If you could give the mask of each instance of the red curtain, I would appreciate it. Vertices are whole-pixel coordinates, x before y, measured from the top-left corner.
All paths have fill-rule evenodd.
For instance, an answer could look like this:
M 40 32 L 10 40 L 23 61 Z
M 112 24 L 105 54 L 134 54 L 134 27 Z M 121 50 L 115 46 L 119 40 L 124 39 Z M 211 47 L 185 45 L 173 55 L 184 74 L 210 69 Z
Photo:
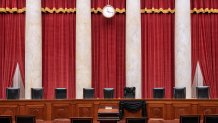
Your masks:
M 24 42 L 25 44 L 25 16 L 24 12 L 19 14 L 17 10 L 12 11 L 12 8 L 22 9 L 25 8 L 25 0 L 0 0 L 0 6 L 3 10 L 0 14 L 0 91 L 0 98 L 5 98 L 6 96 L 6 88 L 12 86 L 12 81 L 16 66 L 17 62 L 19 64 L 22 78 L 24 83 L 24 68 L 25 56 L 24 58 L 25 50 L 24 52 L 25 47 Z
M 53 13 L 50 13 L 53 8 L 59 9 L 60 8 L 74 9 L 76 5 L 76 0 L 43 0 L 42 3 L 42 7 L 44 8 L 48 8 L 51 10 L 45 11 L 48 13 L 42 13 L 42 33 L 43 39 L 42 37 L 43 43 L 42 42 L 43 52 L 43 60 L 42 58 L 43 66 L 43 85 L 45 94 L 45 98 L 49 99 L 53 99 L 54 97 L 54 89 L 59 87 L 66 88 L 67 88 L 67 94 L 68 98 L 75 98 L 75 37 L 76 33 L 75 32 L 76 16 L 75 12 L 64 13 L 67 12 L 64 10 L 57 14 L 54 10 Z
M 115 90 L 115 97 L 122 97 L 123 95 L 123 90 L 125 86 L 125 13 L 123 13 L 117 12 L 115 16 L 110 19 L 104 18 L 100 12 L 96 13 L 92 13 L 91 22 L 92 20 L 92 87 L 96 89 L 95 90 L 96 97 L 98 97 L 102 98 L 103 96 L 103 88 L 109 88 L 107 87 L 114 88 Z M 92 0 L 91 2 L 92 6 L 95 10 L 98 8 L 103 8 L 106 4 L 107 6 L 107 0 Z M 125 9 L 125 0 L 110 0 L 110 6 L 111 4 L 114 8 Z
M 213 7 L 213 9 L 218 9 L 218 1 L 216 0 L 206 0 L 208 1 L 202 0 L 192 0 L 191 2 L 191 6 L 192 10 L 197 9 L 191 15 L 191 21 L 192 49 L 192 79 L 194 78 L 194 74 L 196 69 L 197 62 L 199 61 L 199 64 L 201 68 L 204 80 L 204 85 L 210 86 L 210 97 L 213 98 L 218 98 L 218 46 L 218 14 L 214 14 L 213 11 L 214 10 L 210 11 Z M 199 11 L 202 7 L 203 11 Z
M 145 12 L 141 14 L 142 28 L 142 97 L 145 98 L 151 98 L 153 94 L 153 88 L 158 87 L 164 87 L 166 92 L 165 91 L 165 96 L 168 98 L 172 96 L 172 89 L 174 86 L 174 13 L 169 11 L 165 14 L 164 15 L 163 11 L 158 12 L 153 10 L 151 14 L 149 11 L 145 11 Z M 141 9 L 151 9 L 153 8 L 159 10 L 162 8 L 165 10 L 169 8 L 173 10 L 174 8 L 174 0 L 141 0 Z

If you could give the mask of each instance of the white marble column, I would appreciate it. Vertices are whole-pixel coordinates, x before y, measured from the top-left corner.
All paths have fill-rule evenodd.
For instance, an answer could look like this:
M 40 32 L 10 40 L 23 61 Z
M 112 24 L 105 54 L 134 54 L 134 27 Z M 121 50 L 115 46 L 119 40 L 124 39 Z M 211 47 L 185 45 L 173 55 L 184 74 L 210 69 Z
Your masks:
M 126 0 L 126 86 L 135 86 L 136 88 L 136 98 L 141 98 L 141 21 L 140 4 L 140 0 Z
M 190 10 L 190 0 L 176 0 L 175 3 L 175 11 L 176 9 L 175 16 L 175 86 L 178 87 L 186 87 L 186 96 L 187 98 L 191 98 L 191 28 L 190 17 L 191 19 Z
M 26 0 L 26 20 L 25 39 L 25 97 L 26 99 L 30 99 L 31 97 L 31 88 L 34 87 L 42 87 L 42 42 L 41 15 L 41 0 Z
M 87 88 L 91 87 L 91 0 L 77 0 L 76 5 L 76 98 L 78 98 L 78 99 L 83 97 L 83 88 Z

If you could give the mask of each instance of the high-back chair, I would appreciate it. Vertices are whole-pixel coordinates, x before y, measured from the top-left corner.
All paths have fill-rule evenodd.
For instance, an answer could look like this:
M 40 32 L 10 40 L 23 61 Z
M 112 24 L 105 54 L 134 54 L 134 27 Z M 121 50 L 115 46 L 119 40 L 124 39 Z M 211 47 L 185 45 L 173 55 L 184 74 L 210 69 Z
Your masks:
M 134 87 L 125 87 L 124 90 L 124 98 L 135 98 L 135 92 L 136 88 Z
M 172 96 L 176 99 L 185 99 L 186 97 L 186 88 L 184 87 L 174 87 L 174 96 Z
M 200 123 L 200 115 L 181 115 L 180 118 L 180 123 Z
M 209 99 L 209 86 L 197 86 L 196 89 L 196 95 L 198 99 Z
M 114 98 L 114 88 L 104 88 L 104 98 Z
M 36 121 L 35 116 L 31 115 L 16 115 L 15 118 L 16 123 L 36 123 Z
M 67 89 L 65 88 L 56 88 L 55 91 L 55 98 L 58 99 L 67 99 Z
M 71 119 L 71 123 L 93 123 L 93 118 L 89 117 L 72 117 L 74 118 L 69 118 Z
M 164 98 L 165 96 L 165 88 L 153 88 L 153 98 Z
M 31 88 L 31 98 L 34 99 L 43 99 L 43 88 Z
M 9 88 L 6 88 L 6 95 L 7 99 L 19 99 L 20 97 L 20 88 L 11 87 L 7 87 Z
M 0 115 L 0 123 L 12 123 L 12 116 L 8 116 Z
M 93 88 L 83 88 L 83 98 L 86 99 L 94 98 L 95 96 L 94 95 L 95 89 Z
M 204 115 L 204 122 L 202 123 L 218 123 L 218 114 L 213 114 L 215 115 Z

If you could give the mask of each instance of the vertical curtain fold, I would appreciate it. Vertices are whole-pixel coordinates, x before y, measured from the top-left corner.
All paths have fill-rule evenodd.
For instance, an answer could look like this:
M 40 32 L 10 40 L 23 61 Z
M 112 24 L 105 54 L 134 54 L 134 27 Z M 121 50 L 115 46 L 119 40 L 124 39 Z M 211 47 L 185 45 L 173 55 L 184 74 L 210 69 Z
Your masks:
M 0 0 L 0 8 L 2 8 L 2 11 L 0 11 L 0 45 L 1 43 L 0 50 L 0 90 L 1 88 L 0 94 L 0 98 L 5 98 L 6 96 L 6 88 L 12 86 L 12 81 L 17 63 L 19 64 L 23 81 L 24 83 L 24 68 L 25 56 L 24 58 L 25 50 L 24 52 L 25 46 L 25 14 L 23 13 L 18 13 L 17 11 L 11 12 L 12 8 L 22 9 L 25 8 L 25 0 Z
M 43 54 L 43 85 L 45 93 L 45 98 L 49 99 L 53 99 L 54 97 L 54 89 L 57 88 L 67 88 L 67 94 L 68 98 L 75 98 L 75 44 L 76 40 L 75 35 L 76 27 L 75 29 L 76 23 L 76 16 L 75 12 L 63 13 L 65 12 L 60 12 L 58 13 L 55 12 L 51 13 L 42 13 L 42 34 L 43 38 L 42 41 L 43 41 L 42 45 L 43 49 L 42 48 Z M 42 3 L 42 7 L 44 8 L 48 8 L 51 10 L 54 8 L 58 9 L 62 8 L 73 9 L 76 7 L 76 0 L 43 0 Z
M 204 80 L 204 85 L 210 86 L 210 97 L 213 98 L 217 98 L 218 96 L 218 76 L 217 78 L 218 72 L 218 34 L 217 36 L 218 30 L 218 13 L 214 14 L 213 9 L 218 9 L 218 1 L 214 0 L 206 0 L 208 1 L 202 0 L 191 0 L 191 8 L 192 10 L 196 9 L 195 10 L 191 15 L 191 25 L 192 31 L 191 29 L 192 41 L 192 78 L 194 78 L 195 69 L 198 61 L 201 68 Z
M 103 17 L 101 13 L 92 13 L 91 17 L 92 29 L 92 87 L 95 88 L 95 92 L 96 96 L 102 98 L 103 96 L 103 88 L 109 87 L 115 89 L 115 97 L 122 97 L 123 95 L 123 90 L 125 86 L 125 13 L 121 13 L 117 12 L 115 16 L 112 18 L 108 19 L 104 17 Z M 107 0 L 92 0 L 91 2 L 91 6 L 93 9 L 102 8 L 107 5 Z M 110 0 L 109 4 L 113 6 L 114 8 L 125 9 L 125 0 Z
M 174 25 L 175 17 L 173 12 L 175 3 L 174 0 L 141 0 L 141 9 L 154 9 L 152 12 L 146 11 L 141 14 L 142 30 L 142 98 L 151 98 L 153 94 L 152 89 L 156 87 L 164 87 L 166 92 L 165 93 L 166 97 L 168 98 L 172 96 L 172 89 L 174 86 L 174 31 Z M 155 11 L 156 8 L 159 11 Z

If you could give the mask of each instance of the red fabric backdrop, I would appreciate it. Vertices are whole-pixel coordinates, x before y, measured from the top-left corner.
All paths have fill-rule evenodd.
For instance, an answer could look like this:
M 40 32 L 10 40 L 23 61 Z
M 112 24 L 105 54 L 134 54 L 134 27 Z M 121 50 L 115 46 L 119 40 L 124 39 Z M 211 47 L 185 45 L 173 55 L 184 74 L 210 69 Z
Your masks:
M 192 48 L 192 79 L 194 78 L 197 62 L 198 61 L 201 68 L 204 80 L 204 85 L 210 86 L 210 96 L 213 98 L 218 98 L 218 46 L 218 14 L 208 13 L 209 12 L 204 13 L 200 12 L 198 15 L 195 11 L 195 13 L 191 14 L 191 20 Z M 218 9 L 218 1 L 216 0 L 191 0 L 191 7 L 192 11 L 195 7 L 198 10 L 202 8 L 205 9 L 205 8 L 212 9 L 210 8 L 217 9 Z
M 92 87 L 96 89 L 95 90 L 96 97 L 98 97 L 102 98 L 103 96 L 103 88 L 110 87 L 115 89 L 115 97 L 122 97 L 123 95 L 123 89 L 125 86 L 125 13 L 119 13 L 117 12 L 115 16 L 113 18 L 109 19 L 103 17 L 101 13 L 92 13 L 91 22 L 92 20 Z M 99 8 L 103 8 L 107 4 L 107 0 L 92 0 L 91 3 L 91 7 L 95 9 Z M 110 0 L 110 5 L 114 6 L 114 8 L 121 8 L 119 9 L 125 8 L 125 0 Z
M 152 89 L 156 87 L 164 87 L 166 92 L 165 93 L 166 97 L 168 98 L 172 96 L 172 89 L 174 85 L 174 14 L 170 13 L 165 14 L 161 13 L 154 13 L 154 12 L 149 14 L 147 13 L 142 13 L 141 19 L 142 23 L 142 97 L 145 98 L 149 98 L 153 97 L 153 93 Z M 141 0 L 141 9 L 153 9 L 151 8 L 158 9 L 162 8 L 165 9 L 165 10 L 169 8 L 174 9 L 174 0 L 145 0 Z
M 0 98 L 5 98 L 6 96 L 6 88 L 12 86 L 12 81 L 16 66 L 17 62 L 19 64 L 22 78 L 24 83 L 24 64 L 25 60 L 24 56 L 25 52 L 24 51 L 25 47 L 24 42 L 25 44 L 25 14 L 23 13 L 18 14 L 17 12 L 12 13 L 8 10 L 0 14 L 0 91 Z M 16 8 L 20 9 L 25 8 L 25 0 L 0 0 L 0 8 Z
M 76 32 L 75 34 L 76 14 L 74 13 L 42 13 L 42 32 L 43 40 L 42 38 L 43 56 L 43 85 L 45 94 L 45 98 L 52 99 L 54 98 L 54 89 L 58 87 L 68 88 L 67 89 L 67 94 L 68 98 L 74 98 L 75 96 L 75 38 Z M 45 8 L 47 7 L 51 9 L 54 8 L 58 9 L 61 8 L 75 8 L 76 4 L 76 0 L 43 0 L 42 3 L 42 7 Z

